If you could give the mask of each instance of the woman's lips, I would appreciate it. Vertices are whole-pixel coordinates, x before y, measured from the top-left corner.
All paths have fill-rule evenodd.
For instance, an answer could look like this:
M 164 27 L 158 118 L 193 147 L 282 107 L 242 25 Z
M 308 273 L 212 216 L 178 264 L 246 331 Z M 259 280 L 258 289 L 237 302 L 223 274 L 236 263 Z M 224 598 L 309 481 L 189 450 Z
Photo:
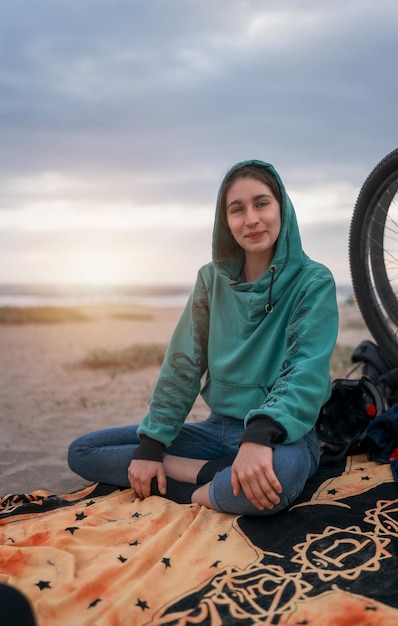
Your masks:
M 262 237 L 264 233 L 263 231 L 260 232 L 250 233 L 246 235 L 245 234 L 245 238 L 249 239 L 253 239 L 254 240 L 258 239 Z

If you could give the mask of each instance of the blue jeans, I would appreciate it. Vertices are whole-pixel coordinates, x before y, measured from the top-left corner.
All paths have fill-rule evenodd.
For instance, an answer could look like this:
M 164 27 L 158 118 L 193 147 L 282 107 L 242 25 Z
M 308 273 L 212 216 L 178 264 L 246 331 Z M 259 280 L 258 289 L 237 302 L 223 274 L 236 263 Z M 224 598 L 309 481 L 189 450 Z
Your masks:
M 231 483 L 231 467 L 227 467 L 216 474 L 210 483 L 209 496 L 212 506 L 216 511 L 244 515 L 266 515 L 273 514 L 290 505 L 301 493 L 307 481 L 318 470 L 320 454 L 318 439 L 314 429 L 298 441 L 287 445 L 280 444 L 275 446 L 273 458 L 274 470 L 283 488 L 280 503 L 271 510 L 260 511 L 246 497 L 242 491 L 239 496 L 234 496 Z M 90 481 L 99 482 L 125 487 L 129 487 L 127 471 L 135 451 L 140 442 L 137 433 L 137 424 L 96 431 L 82 436 L 73 441 L 69 449 L 68 460 L 70 468 L 79 475 Z M 198 459 L 213 460 L 229 454 L 238 454 L 240 439 L 244 429 L 243 421 L 233 418 L 211 413 L 205 421 L 184 423 L 179 434 L 172 444 L 164 450 L 165 454 Z

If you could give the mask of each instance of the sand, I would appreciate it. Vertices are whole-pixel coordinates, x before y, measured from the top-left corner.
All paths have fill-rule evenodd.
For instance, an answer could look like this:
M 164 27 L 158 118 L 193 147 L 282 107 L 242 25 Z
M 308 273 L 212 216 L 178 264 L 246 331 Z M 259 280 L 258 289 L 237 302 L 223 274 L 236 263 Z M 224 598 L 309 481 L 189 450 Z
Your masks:
M 62 494 L 77 490 L 88 484 L 69 470 L 67 463 L 67 449 L 71 440 L 81 434 L 93 430 L 130 423 L 138 423 L 147 410 L 153 386 L 158 374 L 158 367 L 145 368 L 138 371 L 126 371 L 115 374 L 106 370 L 82 369 L 76 365 L 94 349 L 122 349 L 137 343 L 167 343 L 180 314 L 180 309 L 129 307 L 115 304 L 83 308 L 90 320 L 47 324 L 0 324 L 0 497 L 12 493 L 25 493 L 40 489 Z M 361 340 L 371 337 L 362 324 L 356 306 L 343 306 L 340 311 L 340 328 L 338 344 L 354 348 Z M 193 409 L 190 419 L 203 419 L 209 411 L 200 398 Z M 119 313 L 142 314 L 142 319 L 115 317 Z

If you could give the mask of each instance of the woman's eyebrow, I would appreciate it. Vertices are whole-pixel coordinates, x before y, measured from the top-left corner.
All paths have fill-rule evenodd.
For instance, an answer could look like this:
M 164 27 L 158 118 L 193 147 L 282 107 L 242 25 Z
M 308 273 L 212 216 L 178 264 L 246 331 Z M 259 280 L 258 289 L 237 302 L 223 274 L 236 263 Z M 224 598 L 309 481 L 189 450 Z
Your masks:
M 253 200 L 257 201 L 263 198 L 272 198 L 272 195 L 270 194 L 259 194 L 255 196 L 254 195 Z
M 226 206 L 227 210 L 230 206 L 234 205 L 237 205 L 242 204 L 242 201 L 238 199 L 236 199 L 232 201 Z

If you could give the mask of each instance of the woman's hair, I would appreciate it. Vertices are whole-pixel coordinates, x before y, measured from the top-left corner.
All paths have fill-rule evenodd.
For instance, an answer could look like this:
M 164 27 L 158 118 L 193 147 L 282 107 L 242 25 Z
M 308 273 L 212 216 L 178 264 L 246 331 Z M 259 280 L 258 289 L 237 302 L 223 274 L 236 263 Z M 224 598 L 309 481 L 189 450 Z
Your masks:
M 223 223 L 227 225 L 226 206 L 226 197 L 228 192 L 231 187 L 238 179 L 245 178 L 253 178 L 267 185 L 270 188 L 281 208 L 282 204 L 282 194 L 278 183 L 276 179 L 267 168 L 259 164 L 253 163 L 247 163 L 233 170 L 229 176 L 224 181 L 220 193 L 220 216 Z

